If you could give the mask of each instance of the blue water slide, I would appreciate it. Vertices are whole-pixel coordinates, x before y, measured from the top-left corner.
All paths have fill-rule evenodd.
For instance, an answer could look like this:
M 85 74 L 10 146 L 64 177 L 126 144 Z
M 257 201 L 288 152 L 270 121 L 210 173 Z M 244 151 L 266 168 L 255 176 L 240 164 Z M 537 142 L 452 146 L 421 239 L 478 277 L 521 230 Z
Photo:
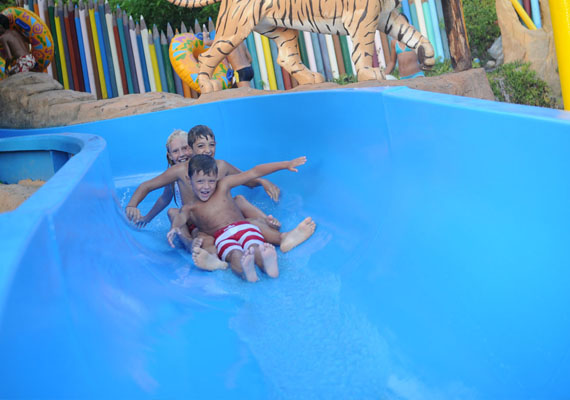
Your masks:
M 570 397 L 569 341 L 570 221 L 570 118 L 567 112 L 451 96 L 393 87 L 290 93 L 229 100 L 72 126 L 32 130 L 0 130 L 0 157 L 12 157 L 11 168 L 29 151 L 53 152 L 51 160 L 59 160 L 46 184 L 16 210 L 0 214 L 0 378 L 0 398 L 64 398 L 379 399 L 560 399 Z M 306 242 L 286 254 L 278 252 L 281 276 L 249 285 L 227 270 L 208 273 L 196 268 L 187 252 L 167 246 L 168 220 L 164 212 L 143 229 L 135 229 L 124 217 L 124 207 L 139 183 L 165 170 L 164 143 L 174 128 L 188 129 L 195 124 L 208 124 L 217 136 L 217 156 L 244 170 L 260 163 L 306 155 L 308 160 L 297 172 L 281 171 L 267 177 L 282 189 L 280 201 L 274 204 L 260 187 L 235 189 L 268 214 L 278 217 L 287 232 L 308 215 L 317 222 L 316 233 Z M 145 214 L 160 194 L 157 190 L 138 206 Z M 236 118 L 254 111 L 256 118 Z

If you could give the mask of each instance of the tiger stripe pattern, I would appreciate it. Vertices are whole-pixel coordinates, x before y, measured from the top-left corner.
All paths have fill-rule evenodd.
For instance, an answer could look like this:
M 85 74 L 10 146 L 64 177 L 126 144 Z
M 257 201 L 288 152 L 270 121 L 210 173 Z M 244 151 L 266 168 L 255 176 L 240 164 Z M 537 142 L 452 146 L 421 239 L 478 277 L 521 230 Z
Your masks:
M 353 41 L 354 47 L 351 57 L 356 67 L 358 81 L 386 79 L 382 70 L 373 67 L 374 37 L 377 29 L 398 40 L 415 50 L 422 68 L 429 69 L 435 64 L 434 51 L 429 41 L 419 32 L 415 30 L 397 10 L 401 0 L 167 0 L 175 5 L 188 8 L 201 7 L 221 1 L 216 27 L 216 35 L 211 48 L 199 56 L 200 68 L 198 79 L 202 94 L 222 89 L 219 82 L 211 79 L 215 67 L 226 57 L 253 31 L 273 39 L 278 47 L 278 56 L 277 61 L 300 85 L 324 82 L 324 76 L 310 70 L 301 62 L 298 40 L 299 31 L 338 35 L 349 35 Z

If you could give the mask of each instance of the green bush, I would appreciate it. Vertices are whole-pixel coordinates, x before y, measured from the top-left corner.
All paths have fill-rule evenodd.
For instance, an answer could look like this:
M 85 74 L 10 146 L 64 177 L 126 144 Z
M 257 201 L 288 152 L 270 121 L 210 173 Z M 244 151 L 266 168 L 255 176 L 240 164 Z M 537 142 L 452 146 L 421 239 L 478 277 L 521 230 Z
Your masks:
M 174 29 L 180 29 L 181 21 L 189 28 L 194 29 L 194 23 L 197 18 L 201 26 L 207 23 L 210 16 L 215 24 L 217 17 L 220 3 L 218 3 L 200 8 L 188 8 L 176 6 L 164 0 L 108 0 L 109 3 L 113 9 L 118 5 L 129 15 L 130 15 L 137 21 L 142 14 L 148 27 L 152 28 L 152 24 L 156 24 L 159 29 L 165 31 L 168 21 Z M 16 6 L 16 0 L 0 0 L 0 11 L 5 8 L 9 7 Z M 62 0 L 66 3 L 70 1 L 77 4 L 78 0 Z M 103 1 L 99 0 L 99 5 Z
M 463 0 L 463 9 L 468 37 L 470 49 L 473 57 L 477 57 L 484 61 L 488 60 L 487 50 L 500 35 L 500 30 L 498 24 L 495 5 L 495 0 Z
M 530 68 L 530 63 L 523 63 L 518 61 L 503 65 L 487 75 L 489 82 L 495 96 L 498 101 L 520 104 L 554 108 L 556 107 L 556 102 L 547 83 L 537 76 L 536 72 Z
M 436 63 L 432 69 L 424 72 L 426 77 L 429 77 L 442 75 L 448 73 L 453 72 L 453 69 L 451 65 L 451 60 L 447 59 L 442 62 L 438 61 Z
M 338 84 L 340 85 L 344 85 L 357 82 L 357 80 L 356 76 L 352 75 L 343 74 L 337 78 L 333 79 L 333 82 Z
M 110 0 L 109 3 L 112 7 L 120 6 L 123 11 L 125 11 L 135 19 L 143 16 L 148 27 L 152 28 L 152 24 L 156 24 L 159 29 L 166 31 L 167 23 L 170 23 L 173 29 L 180 29 L 181 21 L 185 23 L 186 27 L 194 29 L 194 22 L 197 18 L 200 24 L 207 24 L 209 16 L 216 22 L 219 7 L 219 3 L 199 8 L 186 8 L 176 6 L 164 0 Z
M 4 9 L 9 7 L 13 7 L 17 6 L 17 5 L 15 0 L 2 0 L 4 1 L 0 1 L 0 11 L 4 10 Z

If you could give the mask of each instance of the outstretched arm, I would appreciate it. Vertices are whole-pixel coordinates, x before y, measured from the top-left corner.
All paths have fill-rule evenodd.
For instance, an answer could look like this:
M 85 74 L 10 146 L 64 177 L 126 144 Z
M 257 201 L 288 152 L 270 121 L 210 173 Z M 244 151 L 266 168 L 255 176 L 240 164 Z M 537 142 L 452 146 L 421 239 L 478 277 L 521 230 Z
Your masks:
M 142 218 L 137 226 L 143 227 L 147 224 L 151 222 L 153 218 L 157 215 L 169 205 L 174 195 L 172 188 L 172 185 L 165 186 L 162 194 L 157 200 L 149 212 Z
M 150 180 L 143 182 L 135 191 L 126 207 L 126 212 L 128 219 L 135 222 L 142 218 L 140 212 L 137 207 L 140 203 L 150 192 L 174 182 L 178 179 L 178 175 L 185 172 L 182 168 L 187 164 L 180 164 L 181 169 L 177 166 L 169 168 L 162 174 Z
M 251 188 L 259 186 L 262 186 L 271 199 L 275 201 L 278 201 L 280 194 L 280 188 L 268 180 L 261 178 L 256 178 L 245 183 L 243 185 Z M 226 174 L 223 176 L 238 174 L 243 172 L 236 167 L 226 161 L 220 160 L 220 161 L 226 170 Z
M 222 179 L 219 183 L 226 186 L 226 188 L 230 189 L 237 186 L 245 184 L 247 182 L 280 170 L 288 169 L 293 172 L 298 172 L 297 167 L 306 163 L 306 157 L 302 156 L 290 161 L 286 161 L 262 164 L 259 165 L 249 170 L 236 175 L 230 175 Z

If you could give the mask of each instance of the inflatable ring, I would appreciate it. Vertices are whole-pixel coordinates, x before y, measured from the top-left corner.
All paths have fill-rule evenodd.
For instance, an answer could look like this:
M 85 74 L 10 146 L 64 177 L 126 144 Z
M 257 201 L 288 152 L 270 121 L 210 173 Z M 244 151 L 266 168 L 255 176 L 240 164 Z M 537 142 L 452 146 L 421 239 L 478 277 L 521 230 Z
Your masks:
M 5 68 L 6 70 L 6 64 L 5 60 L 1 57 L 0 58 L 0 80 L 1 80 L 5 77 L 6 73 Z
M 30 43 L 32 47 L 31 53 L 35 57 L 37 64 L 35 71 L 44 72 L 54 57 L 54 50 L 53 39 L 48 27 L 41 19 L 38 15 L 33 12 L 17 7 L 10 7 L 1 12 L 8 17 L 10 22 L 10 29 L 14 29 L 21 33 Z
M 198 82 L 198 75 L 200 67 L 198 60 L 198 56 L 210 47 L 204 45 L 201 32 L 195 35 L 189 33 L 179 34 L 174 36 L 169 47 L 169 58 L 174 69 L 181 79 L 197 92 L 200 93 L 200 88 Z M 211 78 L 218 80 L 221 84 L 223 90 L 231 87 L 234 81 L 234 74 L 232 69 L 224 61 L 217 66 Z

